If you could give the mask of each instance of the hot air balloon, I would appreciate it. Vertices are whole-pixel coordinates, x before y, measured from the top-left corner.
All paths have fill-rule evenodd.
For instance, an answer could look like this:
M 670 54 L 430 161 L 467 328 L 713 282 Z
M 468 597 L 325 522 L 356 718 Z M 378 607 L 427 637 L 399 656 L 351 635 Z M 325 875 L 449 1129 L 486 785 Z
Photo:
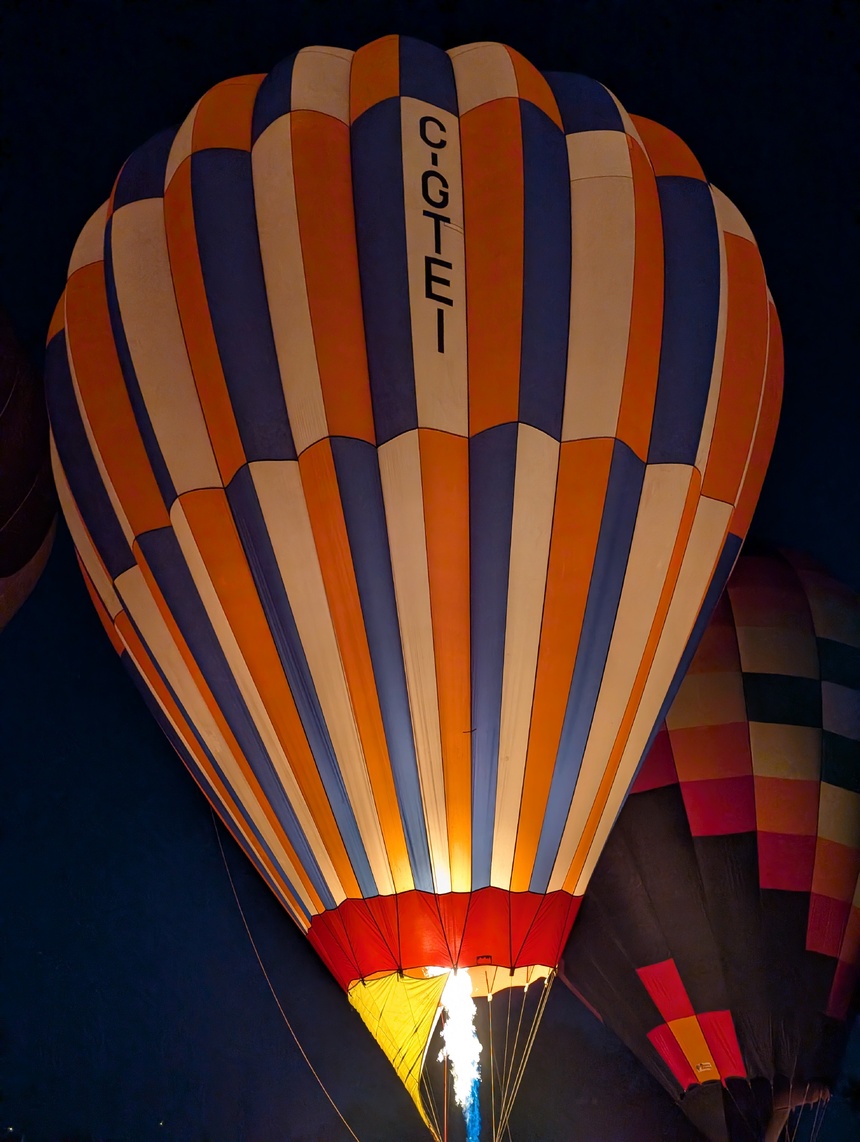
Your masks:
M 48 449 L 48 424 L 42 384 L 17 339 L 8 316 L 0 309 L 0 631 L 7 624 L 32 591 L 46 564 L 53 541 L 57 508 Z
M 761 552 L 742 555 L 598 864 L 563 960 L 572 985 L 659 1079 L 710 1142 L 782 1138 L 791 1108 L 808 1106 L 807 1125 L 820 1124 L 846 1039 L 846 1022 L 860 961 L 860 599 L 801 556 Z
M 451 1038 L 455 991 L 464 1004 L 552 979 L 585 884 L 687 649 L 719 594 L 748 525 L 772 445 L 781 393 L 781 335 L 749 227 L 676 136 L 654 123 L 631 117 L 602 85 L 577 75 L 543 75 L 512 49 L 488 42 L 445 51 L 393 35 L 356 51 L 308 47 L 264 75 L 235 78 L 208 91 L 181 125 L 135 151 L 80 236 L 48 337 L 49 406 L 60 495 L 85 577 L 108 633 L 166 732 L 220 814 L 360 1011 L 435 1133 L 440 1130 L 421 1094 L 423 1063 L 442 1002 Z M 458 1071 L 462 1099 L 474 1108 L 475 1057 Z M 500 1086 L 493 1119 L 503 1121 L 511 1102 Z

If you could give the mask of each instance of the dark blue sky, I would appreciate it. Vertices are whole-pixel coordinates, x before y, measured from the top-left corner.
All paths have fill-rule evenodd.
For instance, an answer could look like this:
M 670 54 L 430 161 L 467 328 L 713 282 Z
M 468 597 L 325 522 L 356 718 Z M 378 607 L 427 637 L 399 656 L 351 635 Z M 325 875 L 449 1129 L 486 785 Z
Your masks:
M 608 84 L 631 111 L 658 119 L 688 140 L 710 178 L 738 204 L 757 234 L 786 337 L 786 397 L 776 452 L 753 529 L 763 538 L 811 551 L 838 575 L 860 588 L 860 390 L 858 373 L 858 112 L 860 5 L 822 0 L 601 0 L 433 2 L 147 0 L 0 0 L 0 298 L 37 360 L 75 238 L 130 151 L 162 127 L 179 121 L 207 87 L 231 75 L 265 70 L 302 45 L 325 42 L 351 48 L 394 30 L 447 46 L 479 39 L 504 39 L 544 69 L 581 71 Z M 0 802 L 0 860 L 9 872 L 0 885 L 0 1113 L 31 1142 L 68 1138 L 186 1142 L 337 1142 L 346 1136 L 295 1050 L 253 957 L 224 872 L 207 805 L 146 713 L 103 637 L 63 536 L 36 595 L 0 639 L 0 716 L 3 774 Z M 554 994 L 515 1117 L 515 1141 L 616 1142 L 692 1138 L 670 1103 L 614 1040 L 559 987 Z M 426 1138 L 405 1093 L 339 991 L 232 844 L 225 847 L 263 957 L 299 1035 L 363 1142 Z M 839 1130 L 834 1106 L 826 1138 L 856 1138 L 856 1125 Z

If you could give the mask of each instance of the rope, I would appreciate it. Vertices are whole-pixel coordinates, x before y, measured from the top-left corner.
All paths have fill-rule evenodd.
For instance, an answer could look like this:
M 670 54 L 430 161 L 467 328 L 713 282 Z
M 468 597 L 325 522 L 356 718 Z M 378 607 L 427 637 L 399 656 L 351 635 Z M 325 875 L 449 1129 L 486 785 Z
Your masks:
M 540 1024 L 547 1004 L 550 990 L 555 977 L 555 971 L 545 978 L 543 990 L 533 1022 L 525 1044 L 513 1088 L 508 1096 L 506 1091 L 506 1105 L 504 1115 L 500 1120 L 499 1135 L 509 1129 L 509 1120 L 535 1039 Z M 523 1006 L 525 1006 L 525 995 Z
M 326 1098 L 351 1137 L 356 1142 L 360 1141 L 329 1093 L 300 1042 L 283 1008 L 264 965 L 244 913 L 229 867 L 214 812 L 210 809 L 218 845 L 231 888 L 244 926 L 256 958 L 266 982 L 291 1036 L 302 1057 L 319 1085 Z

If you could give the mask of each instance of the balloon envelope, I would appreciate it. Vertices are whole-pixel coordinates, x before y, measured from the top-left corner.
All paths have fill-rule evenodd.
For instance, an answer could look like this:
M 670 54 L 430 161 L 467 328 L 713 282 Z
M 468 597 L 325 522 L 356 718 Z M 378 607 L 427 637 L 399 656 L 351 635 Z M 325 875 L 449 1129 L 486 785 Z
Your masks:
M 17 339 L 8 316 L 0 309 L 0 630 L 7 624 L 33 589 L 46 563 L 51 549 L 57 508 L 48 449 L 48 425 L 42 383 Z
M 236 78 L 205 94 L 179 129 L 159 135 L 127 160 L 109 199 L 82 231 L 49 336 L 50 407 L 60 496 L 92 595 L 110 636 L 175 746 L 235 835 L 350 995 L 416 1098 L 424 1055 L 450 969 L 468 967 L 478 995 L 548 977 L 556 965 L 585 884 L 690 642 L 718 595 L 750 520 L 776 430 L 782 367 L 778 324 L 754 240 L 738 211 L 709 184 L 686 146 L 663 127 L 630 117 L 602 85 L 575 75 L 542 75 L 517 53 L 496 43 L 444 51 L 393 35 L 357 51 L 309 47 L 264 75 Z
M 602 855 L 564 957 L 566 974 L 575 989 L 615 1029 L 712 1142 L 762 1137 L 775 1105 L 817 1100 L 837 1076 L 860 959 L 860 599 L 801 557 L 746 553 L 740 559 Z

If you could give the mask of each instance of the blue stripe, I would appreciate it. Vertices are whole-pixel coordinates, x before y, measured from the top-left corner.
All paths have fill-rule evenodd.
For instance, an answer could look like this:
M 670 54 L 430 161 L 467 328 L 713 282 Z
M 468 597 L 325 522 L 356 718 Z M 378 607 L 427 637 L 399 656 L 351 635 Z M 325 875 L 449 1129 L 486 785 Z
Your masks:
M 351 129 L 353 188 L 360 281 L 372 402 L 377 440 L 380 444 L 417 426 L 417 417 L 408 278 L 402 163 L 400 100 L 392 97 L 372 107 L 357 119 Z
M 249 466 L 240 469 L 227 488 L 227 497 L 273 638 L 323 785 L 363 896 L 376 896 L 378 891 L 330 737 L 263 516 Z
M 571 73 L 545 72 L 544 76 L 553 92 L 562 117 L 565 134 L 596 130 L 611 130 L 624 132 L 624 124 L 617 106 L 608 91 L 599 83 L 585 76 Z
M 74 499 L 88 532 L 113 581 L 136 563 L 105 488 L 84 428 L 74 391 L 67 353 L 65 331 L 60 331 L 51 340 L 46 349 L 45 368 L 46 402 L 57 451 Z
M 149 689 L 148 685 L 129 654 L 125 650 L 121 656 L 123 664 L 152 716 L 191 773 L 199 775 L 199 779 L 205 788 L 210 784 L 194 756 L 188 750 Z M 214 757 L 200 736 L 193 722 L 164 675 L 157 661 L 147 646 L 152 661 L 161 679 L 192 731 L 195 739 L 224 785 L 230 790 L 230 784 Z M 243 803 L 236 798 L 235 804 L 241 817 L 275 867 L 279 869 L 284 880 L 293 894 L 300 909 L 309 922 L 311 917 L 289 877 L 264 840 L 249 816 Z M 277 897 L 290 907 L 243 836 L 234 832 L 230 826 L 231 833 L 263 876 Z M 146 643 L 131 617 L 127 615 L 145 647 Z
M 403 659 L 377 453 L 373 446 L 357 439 L 336 437 L 331 439 L 332 451 L 377 691 L 399 807 L 416 888 L 433 893 L 434 888 Z
M 176 134 L 176 127 L 158 133 L 135 151 L 128 159 L 120 172 L 114 192 L 113 203 L 114 213 L 125 205 L 148 198 L 163 198 L 166 167 L 170 150 Z
M 105 254 L 104 265 L 107 305 L 113 338 L 122 374 L 145 451 L 168 512 L 177 494 L 143 398 L 130 353 L 119 306 L 112 260 L 112 232 L 114 221 L 113 215 L 107 223 L 105 231 Z
M 720 294 L 720 247 L 711 192 L 705 181 L 679 176 L 661 176 L 657 180 L 663 227 L 665 270 L 665 285 L 662 345 L 648 463 L 694 464 L 710 385 L 716 339 Z
M 401 96 L 414 98 L 433 105 L 454 115 L 458 114 L 457 92 L 452 62 L 446 52 L 423 41 L 401 35 L 399 39 L 399 70 Z
M 517 423 L 508 423 L 488 429 L 470 439 L 470 573 L 472 673 L 472 774 L 473 828 L 472 889 L 477 889 L 490 884 L 498 763 L 507 602 L 518 431 Z
M 547 806 L 530 886 L 532 892 L 546 892 L 564 831 L 591 727 L 619 605 L 640 498 L 645 465 L 624 443 L 615 441 L 604 508 L 580 639 Z
M 139 536 L 138 543 L 174 618 L 224 717 L 257 779 L 266 798 L 289 839 L 302 866 L 327 908 L 333 908 L 335 903 L 237 685 L 235 678 L 218 641 L 172 529 L 161 528 Z
M 521 100 L 524 185 L 524 262 L 519 419 L 560 440 L 561 436 L 566 374 L 570 310 L 571 240 L 570 188 L 567 149 L 563 134 L 545 113 L 529 102 Z
M 262 82 L 256 96 L 252 117 L 252 146 L 262 133 L 277 119 L 290 112 L 293 70 L 297 52 L 286 59 L 278 63 Z
M 288 418 L 268 307 L 255 214 L 250 152 L 231 149 L 210 149 L 194 153 L 191 160 L 192 191 L 197 242 L 208 304 L 228 391 L 247 460 L 294 459 L 296 455 Z

